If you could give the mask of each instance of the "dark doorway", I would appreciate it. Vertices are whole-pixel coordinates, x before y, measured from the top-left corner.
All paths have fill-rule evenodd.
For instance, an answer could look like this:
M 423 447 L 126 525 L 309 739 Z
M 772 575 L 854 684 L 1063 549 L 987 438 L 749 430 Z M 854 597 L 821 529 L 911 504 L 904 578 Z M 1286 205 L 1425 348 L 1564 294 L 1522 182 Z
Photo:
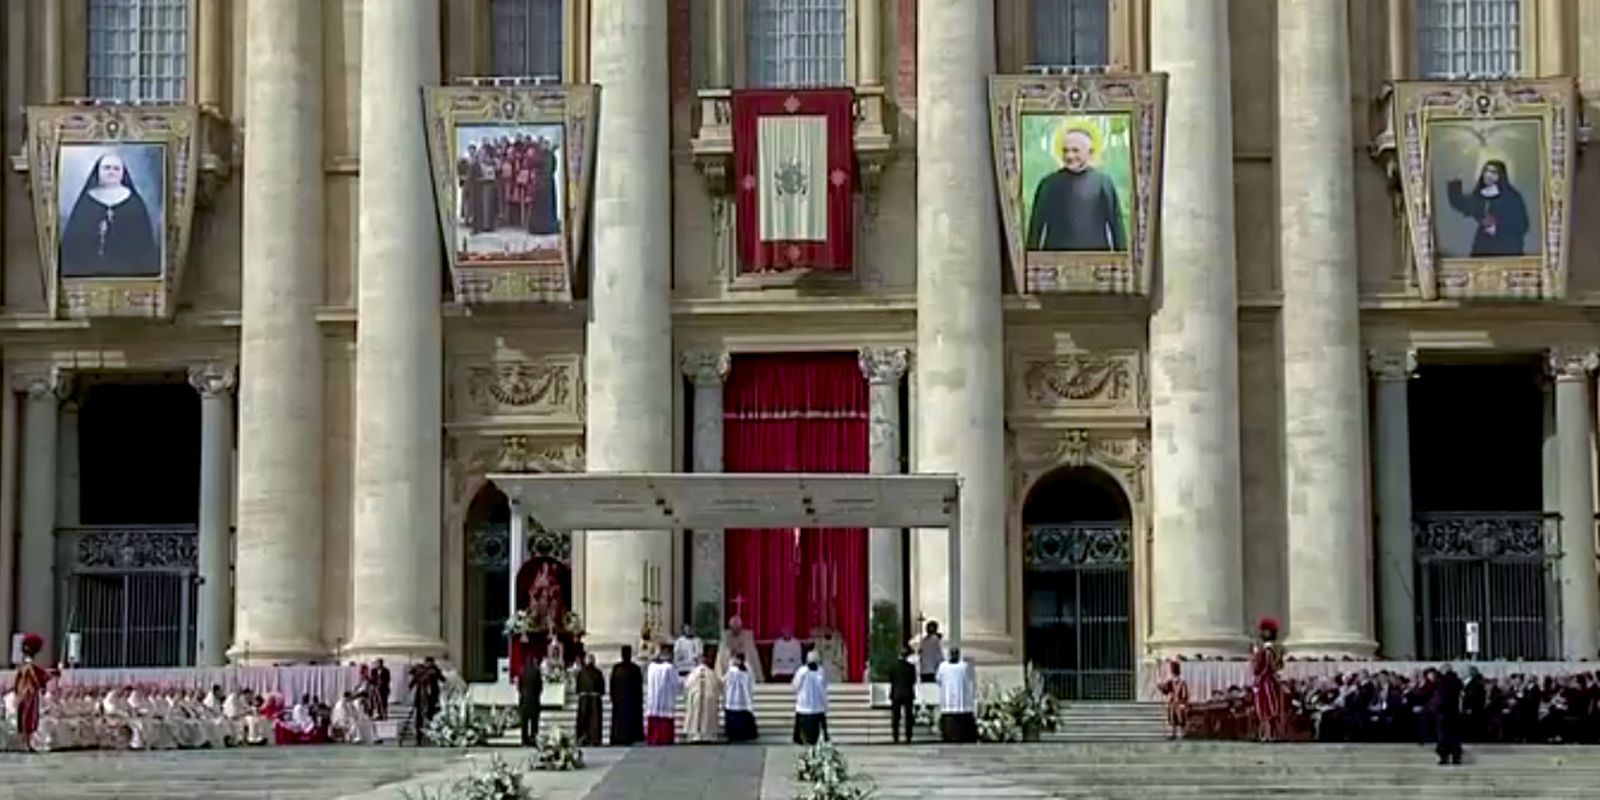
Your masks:
M 1132 700 L 1134 693 L 1134 660 L 1132 636 L 1131 511 L 1121 488 L 1107 474 L 1092 468 L 1067 468 L 1048 475 L 1033 487 L 1023 507 L 1025 628 L 1025 659 L 1040 672 L 1048 689 L 1061 698 L 1085 700 Z
M 195 525 L 198 520 L 198 503 L 201 420 L 199 393 L 183 379 L 155 379 L 151 382 L 92 383 L 83 390 L 79 414 L 80 521 L 84 525 Z
M 469 505 L 465 519 L 464 647 L 462 677 L 469 682 L 492 682 L 498 680 L 497 661 L 507 655 L 510 647 L 503 628 L 509 616 L 510 544 L 511 509 L 508 498 L 491 482 L 481 487 Z M 531 517 L 527 522 L 526 563 L 555 562 L 560 567 L 563 608 L 571 609 L 573 600 L 571 577 L 571 535 L 565 532 L 546 531 Z

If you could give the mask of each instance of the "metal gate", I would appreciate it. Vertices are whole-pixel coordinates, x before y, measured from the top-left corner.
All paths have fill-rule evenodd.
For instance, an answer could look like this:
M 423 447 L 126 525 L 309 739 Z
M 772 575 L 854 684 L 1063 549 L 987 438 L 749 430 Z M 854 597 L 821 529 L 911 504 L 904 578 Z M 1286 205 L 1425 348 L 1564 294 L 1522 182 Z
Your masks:
M 1482 660 L 1543 660 L 1559 658 L 1559 592 L 1556 586 L 1559 564 L 1559 515 L 1535 513 L 1515 514 L 1430 513 L 1416 515 L 1413 526 L 1421 656 L 1425 660 L 1463 659 L 1472 656 Z M 1469 623 L 1477 629 L 1476 653 L 1470 652 Z
M 509 615 L 508 583 L 513 578 L 510 569 L 510 536 L 508 523 L 485 522 L 469 527 L 466 533 L 465 620 L 464 630 L 466 639 L 462 673 L 465 680 L 477 682 L 495 682 L 498 659 L 506 655 L 507 645 L 503 627 Z M 571 565 L 571 537 L 568 533 L 547 531 L 530 519 L 526 552 L 529 558 L 548 557 Z
M 81 634 L 80 665 L 87 667 L 152 667 L 185 666 L 194 664 L 197 614 L 197 536 L 194 527 L 71 528 L 60 531 L 62 545 L 71 556 L 63 604 L 66 632 Z
M 1026 633 L 1024 645 L 1027 659 L 1043 678 L 1047 689 L 1060 698 L 1084 700 L 1132 700 L 1134 695 L 1134 666 L 1131 602 L 1131 533 L 1127 523 L 1079 523 L 1029 526 L 1024 532 Z

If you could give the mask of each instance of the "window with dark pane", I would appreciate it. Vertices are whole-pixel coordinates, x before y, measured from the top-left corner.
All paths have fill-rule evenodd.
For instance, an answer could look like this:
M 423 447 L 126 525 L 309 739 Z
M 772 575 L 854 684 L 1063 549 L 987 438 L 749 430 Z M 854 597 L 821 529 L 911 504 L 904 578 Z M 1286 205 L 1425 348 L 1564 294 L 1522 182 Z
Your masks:
M 1415 28 L 1418 66 L 1421 77 L 1434 79 L 1497 78 L 1517 76 L 1522 70 L 1523 4 L 1521 0 L 1417 0 Z
M 129 102 L 182 102 L 187 98 L 188 36 L 189 10 L 187 0 L 89 0 L 87 7 L 88 56 L 88 92 L 91 97 Z
M 842 86 L 848 84 L 846 51 L 848 18 L 845 0 L 746 0 L 745 10 L 746 85 L 752 87 L 797 87 Z
M 563 80 L 564 44 L 564 0 L 492 0 L 492 74 L 496 76 L 538 78 L 556 81 Z
M 1103 67 L 1110 63 L 1110 0 L 1031 0 L 1031 29 L 1032 45 L 1030 65 L 1036 67 Z

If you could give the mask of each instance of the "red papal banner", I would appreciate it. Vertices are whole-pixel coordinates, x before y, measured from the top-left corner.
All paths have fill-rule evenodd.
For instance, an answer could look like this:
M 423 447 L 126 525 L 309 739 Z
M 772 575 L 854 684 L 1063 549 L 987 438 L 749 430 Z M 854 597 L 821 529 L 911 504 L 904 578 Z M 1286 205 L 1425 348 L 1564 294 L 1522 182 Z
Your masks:
M 771 89 L 734 91 L 732 101 L 737 234 L 742 273 L 770 273 L 804 269 L 846 272 L 852 269 L 855 171 L 853 152 L 853 90 L 845 89 Z

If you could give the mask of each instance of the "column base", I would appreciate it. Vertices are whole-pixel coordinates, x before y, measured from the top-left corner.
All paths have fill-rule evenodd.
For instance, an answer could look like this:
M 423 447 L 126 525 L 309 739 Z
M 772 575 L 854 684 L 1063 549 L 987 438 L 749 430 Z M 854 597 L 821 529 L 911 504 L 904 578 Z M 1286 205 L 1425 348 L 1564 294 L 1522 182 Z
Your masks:
M 1367 639 L 1313 636 L 1315 637 L 1290 637 L 1284 644 L 1287 655 L 1302 659 L 1363 660 L 1373 659 L 1377 651 L 1377 642 Z
M 960 648 L 964 657 L 971 656 L 981 671 L 985 664 L 1016 663 L 1020 661 L 1021 649 L 1017 640 L 1003 633 L 987 632 L 979 632 L 971 633 L 963 632 L 961 638 L 953 644 Z
M 1187 658 L 1212 658 L 1241 656 L 1249 652 L 1251 640 L 1240 632 L 1224 631 L 1207 634 L 1151 638 L 1146 644 L 1147 650 L 1158 658 L 1163 659 L 1181 656 Z
M 447 645 L 440 639 L 431 637 L 390 636 L 354 640 L 344 646 L 338 655 L 341 660 L 365 661 L 376 658 L 381 658 L 406 661 L 419 660 L 430 656 L 440 660 L 446 659 L 448 655 Z
M 324 662 L 337 657 L 323 643 L 306 639 L 286 639 L 278 641 L 254 641 L 237 643 L 226 652 L 227 658 L 233 664 L 244 666 L 266 666 L 289 663 Z

